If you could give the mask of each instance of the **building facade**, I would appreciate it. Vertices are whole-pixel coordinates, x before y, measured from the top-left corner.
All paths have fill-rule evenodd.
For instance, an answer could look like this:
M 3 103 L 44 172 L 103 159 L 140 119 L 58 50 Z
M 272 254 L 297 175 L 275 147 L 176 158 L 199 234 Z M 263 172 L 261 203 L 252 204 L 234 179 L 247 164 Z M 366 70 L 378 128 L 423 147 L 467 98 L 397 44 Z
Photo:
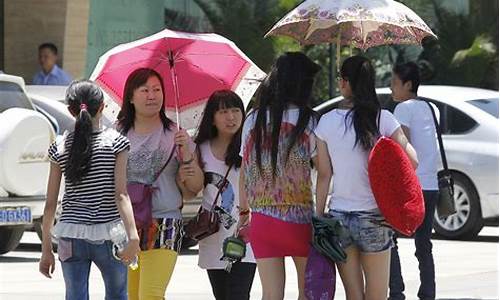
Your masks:
M 52 42 L 59 48 L 59 64 L 75 78 L 88 78 L 96 64 L 99 56 L 114 46 L 146 36 L 166 28 L 190 31 L 209 31 L 210 27 L 201 10 L 192 0 L 35 0 L 0 0 L 0 69 L 9 74 L 22 76 L 29 85 L 33 75 L 39 70 L 38 57 L 38 45 L 45 42 Z

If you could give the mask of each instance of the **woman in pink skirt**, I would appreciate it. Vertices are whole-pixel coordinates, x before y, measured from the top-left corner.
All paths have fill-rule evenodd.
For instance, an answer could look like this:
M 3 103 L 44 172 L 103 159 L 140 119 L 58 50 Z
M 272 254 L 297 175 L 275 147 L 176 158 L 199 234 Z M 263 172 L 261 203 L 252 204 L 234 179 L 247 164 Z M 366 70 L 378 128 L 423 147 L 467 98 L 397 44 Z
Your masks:
M 284 295 L 285 278 L 284 257 L 291 256 L 296 266 L 299 286 L 299 299 L 304 299 L 304 280 L 305 268 L 311 240 L 311 219 L 313 212 L 313 205 L 311 187 L 311 158 L 316 166 L 316 140 L 313 132 L 318 119 L 310 106 L 311 94 L 315 74 L 319 71 L 320 67 L 302 53 L 286 53 L 278 58 L 269 74 L 259 88 L 255 109 L 248 116 L 244 124 L 242 135 L 242 145 L 240 153 L 243 159 L 240 174 L 240 226 L 248 225 L 251 209 L 250 241 L 256 259 L 263 290 L 263 300 L 283 299 Z

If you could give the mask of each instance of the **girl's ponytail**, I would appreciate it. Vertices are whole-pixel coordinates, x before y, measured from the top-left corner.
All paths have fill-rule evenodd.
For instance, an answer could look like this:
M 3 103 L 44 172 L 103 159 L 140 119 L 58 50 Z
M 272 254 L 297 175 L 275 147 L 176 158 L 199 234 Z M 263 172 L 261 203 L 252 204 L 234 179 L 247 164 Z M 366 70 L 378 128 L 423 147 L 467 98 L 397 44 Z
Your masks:
M 92 82 L 88 81 L 74 81 L 68 88 L 66 99 L 68 103 L 70 111 L 76 116 L 76 119 L 72 142 L 69 148 L 69 155 L 65 173 L 66 178 L 73 183 L 79 182 L 88 172 L 90 168 L 90 160 L 92 153 L 92 143 L 93 125 L 92 121 L 101 108 L 103 101 L 103 94 L 99 87 Z
M 377 121 L 378 114 L 381 113 L 381 107 L 376 94 L 375 85 L 375 72 L 370 62 L 367 58 L 360 56 L 354 56 L 346 59 L 341 68 L 341 76 L 349 82 L 353 93 L 352 100 L 353 106 L 348 115 L 352 114 L 352 124 L 356 134 L 355 145 L 360 144 L 363 149 L 368 151 L 372 148 L 379 133 Z M 346 120 L 347 123 L 347 115 Z

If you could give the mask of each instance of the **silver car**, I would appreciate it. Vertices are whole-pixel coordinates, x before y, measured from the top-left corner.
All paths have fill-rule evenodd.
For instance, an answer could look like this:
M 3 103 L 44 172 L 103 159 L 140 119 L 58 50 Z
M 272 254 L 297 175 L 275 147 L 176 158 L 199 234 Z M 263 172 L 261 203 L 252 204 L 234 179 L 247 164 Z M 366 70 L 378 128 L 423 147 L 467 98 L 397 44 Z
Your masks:
M 419 87 L 418 94 L 420 98 L 424 98 L 436 104 L 440 111 L 440 124 L 443 135 L 443 142 L 449 166 L 455 180 L 455 200 L 457 213 L 445 219 L 439 219 L 435 213 L 434 231 L 444 237 L 455 239 L 465 239 L 475 237 L 483 227 L 486 218 L 498 218 L 499 212 L 499 109 L 499 92 L 475 88 L 452 86 L 424 86 Z M 377 90 L 378 97 L 383 107 L 393 111 L 397 103 L 392 100 L 390 88 L 381 88 Z M 343 97 L 337 97 L 319 105 L 314 109 L 323 114 L 332 110 Z

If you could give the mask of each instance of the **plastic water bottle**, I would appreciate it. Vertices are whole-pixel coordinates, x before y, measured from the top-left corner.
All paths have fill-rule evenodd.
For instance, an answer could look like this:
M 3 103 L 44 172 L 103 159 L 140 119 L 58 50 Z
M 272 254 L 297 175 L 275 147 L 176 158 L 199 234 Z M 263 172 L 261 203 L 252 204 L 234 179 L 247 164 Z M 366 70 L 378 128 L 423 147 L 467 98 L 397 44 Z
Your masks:
M 115 258 L 119 259 L 118 254 L 123 251 L 126 247 L 128 243 L 128 238 L 125 230 L 122 224 L 123 223 L 116 223 L 110 230 L 109 234 L 113 243 L 113 254 Z M 132 270 L 136 270 L 138 267 L 138 260 L 136 255 L 133 260 L 128 265 Z

